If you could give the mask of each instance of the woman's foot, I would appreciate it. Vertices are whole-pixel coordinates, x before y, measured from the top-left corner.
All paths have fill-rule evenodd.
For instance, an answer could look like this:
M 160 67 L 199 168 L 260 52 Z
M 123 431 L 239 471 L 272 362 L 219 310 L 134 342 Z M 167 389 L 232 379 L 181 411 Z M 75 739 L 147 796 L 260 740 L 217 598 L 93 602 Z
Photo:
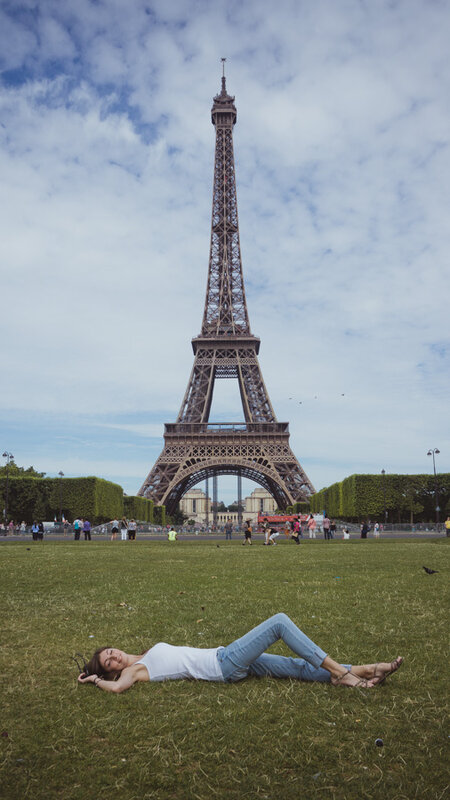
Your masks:
M 395 672 L 400 668 L 403 663 L 403 657 L 399 656 L 391 662 L 381 662 L 377 664 L 373 665 L 373 670 L 371 676 L 370 676 L 375 683 L 375 685 L 379 685 L 390 675 Z
M 371 680 L 367 680 L 366 678 L 356 675 L 349 670 L 347 670 L 341 674 L 331 676 L 331 682 L 333 686 L 343 686 L 351 688 L 371 688 L 376 684 Z

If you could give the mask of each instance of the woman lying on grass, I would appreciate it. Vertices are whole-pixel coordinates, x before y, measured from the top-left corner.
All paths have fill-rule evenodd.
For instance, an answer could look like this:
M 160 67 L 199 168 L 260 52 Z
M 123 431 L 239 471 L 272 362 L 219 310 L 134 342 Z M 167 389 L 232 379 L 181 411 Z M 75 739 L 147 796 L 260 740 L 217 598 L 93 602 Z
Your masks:
M 143 655 L 131 655 L 115 648 L 105 647 L 97 650 L 87 665 L 87 669 L 77 677 L 81 683 L 92 683 L 106 691 L 118 693 L 123 692 L 139 681 L 161 681 L 173 679 L 196 679 L 223 682 L 239 681 L 249 676 L 283 678 L 310 681 L 330 682 L 336 686 L 370 688 L 382 682 L 402 665 L 403 658 L 397 657 L 393 662 L 354 666 L 338 664 L 316 645 L 282 612 L 266 620 L 248 633 L 227 646 L 210 649 L 173 646 L 162 642 L 155 645 Z M 286 657 L 264 653 L 266 649 L 280 639 L 300 658 Z

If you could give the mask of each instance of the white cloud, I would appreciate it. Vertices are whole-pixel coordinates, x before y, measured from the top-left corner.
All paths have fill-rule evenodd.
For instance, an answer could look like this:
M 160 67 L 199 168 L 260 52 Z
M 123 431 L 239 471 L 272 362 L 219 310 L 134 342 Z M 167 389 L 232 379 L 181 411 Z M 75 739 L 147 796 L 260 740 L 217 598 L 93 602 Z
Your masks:
M 3 69 L 26 71 L 26 82 L 6 76 L 0 99 L 1 239 L 3 302 L 0 335 L 7 344 L 3 368 L 0 410 L 16 409 L 26 416 L 48 411 L 66 414 L 69 429 L 75 414 L 107 414 L 115 429 L 145 442 L 151 431 L 162 440 L 162 422 L 175 420 L 193 362 L 189 339 L 199 332 L 206 288 L 214 147 L 209 109 L 220 84 L 220 56 L 227 55 L 228 90 L 236 95 L 238 114 L 235 141 L 243 266 L 252 331 L 261 336 L 262 370 L 278 419 L 289 419 L 294 450 L 317 487 L 364 468 L 376 471 L 390 460 L 402 471 L 427 469 L 422 448 L 439 445 L 442 468 L 450 470 L 448 439 L 448 271 L 449 73 L 447 51 L 450 14 L 445 5 L 420 1 L 363 5 L 355 2 L 281 3 L 274 16 L 271 3 L 153 2 L 151 15 L 143 2 L 95 4 L 82 0 L 76 5 L 42 2 L 38 25 L 25 9 L 3 16 Z M 110 474 L 121 474 L 113 452 L 95 464 L 111 463 Z M 149 417 L 132 423 L 112 416 L 137 412 Z M 154 441 L 142 479 L 159 451 Z M 46 459 L 62 457 L 57 442 Z M 305 402 L 288 404 L 290 394 Z

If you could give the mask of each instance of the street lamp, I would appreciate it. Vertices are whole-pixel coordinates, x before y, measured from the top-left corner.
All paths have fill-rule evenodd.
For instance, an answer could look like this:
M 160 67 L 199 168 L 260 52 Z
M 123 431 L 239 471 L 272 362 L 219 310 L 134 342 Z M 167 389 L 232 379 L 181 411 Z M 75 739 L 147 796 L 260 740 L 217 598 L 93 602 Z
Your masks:
M 427 455 L 432 456 L 433 460 L 434 481 L 435 489 L 435 501 L 436 521 L 437 529 L 439 525 L 439 514 L 440 510 L 438 497 L 437 478 L 435 460 L 435 455 L 440 453 L 439 449 L 433 448 L 428 451 Z
M 383 487 L 384 509 L 384 528 L 386 528 L 387 520 L 386 499 L 386 493 L 385 476 L 386 472 L 382 468 L 381 473 L 383 477 L 382 482 Z
M 64 477 L 64 473 L 60 470 L 58 474 L 60 478 L 60 513 L 59 515 L 60 521 L 62 524 L 62 478 Z
M 13 454 L 9 452 L 5 451 L 2 455 L 2 457 L 7 459 L 6 464 L 6 494 L 4 512 L 4 518 L 5 524 L 7 524 L 8 508 L 9 486 L 9 464 L 14 458 Z

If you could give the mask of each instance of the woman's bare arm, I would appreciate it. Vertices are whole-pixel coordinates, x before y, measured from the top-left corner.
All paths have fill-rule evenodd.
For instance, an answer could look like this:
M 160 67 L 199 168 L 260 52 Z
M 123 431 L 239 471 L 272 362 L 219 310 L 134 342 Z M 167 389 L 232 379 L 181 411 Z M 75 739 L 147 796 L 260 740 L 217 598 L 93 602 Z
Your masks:
M 115 693 L 120 693 L 125 691 L 131 687 L 134 683 L 149 680 L 149 676 L 146 667 L 142 664 L 135 664 L 123 670 L 119 678 L 115 681 L 109 681 L 102 678 L 97 675 L 91 675 L 84 677 L 84 673 L 78 676 L 79 683 L 92 683 L 102 690 Z

